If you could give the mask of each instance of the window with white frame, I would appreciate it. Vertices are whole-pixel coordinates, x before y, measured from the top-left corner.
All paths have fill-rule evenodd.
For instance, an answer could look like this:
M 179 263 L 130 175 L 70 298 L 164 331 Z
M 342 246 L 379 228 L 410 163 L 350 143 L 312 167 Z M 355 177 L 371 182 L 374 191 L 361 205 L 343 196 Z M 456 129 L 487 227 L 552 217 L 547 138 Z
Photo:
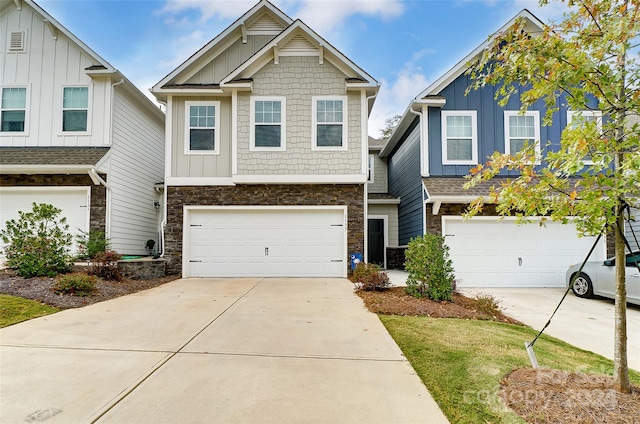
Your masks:
M 27 105 L 27 91 L 26 87 L 2 87 L 0 106 L 0 132 L 25 132 L 26 125 Z
M 185 154 L 219 154 L 219 143 L 220 136 L 219 132 L 220 112 L 220 102 L 216 101 L 187 101 L 185 104 L 185 120 L 186 124 L 185 145 Z
M 312 100 L 312 148 L 326 150 L 347 150 L 347 100 L 346 96 L 329 97 L 321 96 L 315 96 Z
M 368 181 L 366 182 L 373 183 L 374 183 L 374 171 L 375 155 L 373 154 L 369 154 L 368 163 Z
M 477 111 L 442 111 L 441 119 L 442 123 L 442 156 L 443 164 L 477 164 Z
M 600 133 L 602 130 L 602 111 L 582 110 L 580 111 L 567 111 L 567 127 L 574 129 L 583 127 L 591 123 L 595 123 L 597 129 Z M 584 164 L 591 164 L 595 163 L 591 160 L 591 155 L 587 155 L 584 161 Z
M 250 132 L 251 146 L 251 150 L 285 151 L 286 147 L 286 101 L 284 97 L 263 97 L 253 96 L 251 99 L 250 115 L 251 113 L 251 128 Z
M 89 91 L 89 87 L 63 87 L 62 132 L 86 132 L 88 129 L 88 113 Z
M 504 111 L 505 139 L 505 153 L 513 155 L 517 154 L 523 148 L 525 144 L 530 144 L 535 143 L 535 147 L 536 155 L 539 155 L 540 147 L 540 119 L 538 111 L 528 111 L 523 114 L 518 111 Z

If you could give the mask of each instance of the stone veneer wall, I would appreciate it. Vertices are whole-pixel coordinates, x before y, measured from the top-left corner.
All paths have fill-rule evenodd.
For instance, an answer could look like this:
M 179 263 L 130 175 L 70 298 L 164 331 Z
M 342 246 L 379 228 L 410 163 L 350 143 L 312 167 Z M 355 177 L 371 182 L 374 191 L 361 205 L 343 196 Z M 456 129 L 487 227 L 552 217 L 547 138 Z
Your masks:
M 165 230 L 165 257 L 167 261 L 166 270 L 167 274 L 182 274 L 183 205 L 239 206 L 303 206 L 348 205 L 347 253 L 364 252 L 364 185 L 354 184 L 341 185 L 323 184 L 312 185 L 241 185 L 232 187 L 220 186 L 180 186 L 167 188 L 167 224 Z M 345 257 L 345 266 L 349 266 L 349 260 Z
M 90 177 L 85 174 L 78 175 L 38 174 L 33 175 L 21 174 L 2 174 L 0 177 L 0 186 L 4 187 L 17 186 L 22 186 L 26 187 L 33 186 L 53 186 L 57 187 L 74 186 L 91 186 L 90 213 L 90 230 L 102 231 L 106 231 L 106 188 L 101 185 L 95 185 Z M 101 177 L 106 180 L 106 175 L 101 175 Z

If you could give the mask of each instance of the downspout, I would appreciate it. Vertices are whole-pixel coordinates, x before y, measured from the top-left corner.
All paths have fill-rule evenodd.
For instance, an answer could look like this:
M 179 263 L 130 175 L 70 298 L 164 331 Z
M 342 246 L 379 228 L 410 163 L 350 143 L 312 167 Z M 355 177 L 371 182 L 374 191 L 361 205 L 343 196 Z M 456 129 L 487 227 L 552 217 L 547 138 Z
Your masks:
M 160 241 L 159 245 L 160 249 L 159 256 L 163 258 L 165 254 L 165 239 L 164 234 L 167 218 L 167 181 L 166 183 L 167 175 L 167 170 L 165 169 L 164 188 L 162 198 L 163 196 L 163 217 L 160 224 L 160 230 L 159 235 Z M 156 101 L 165 107 L 165 113 L 167 110 L 167 103 L 161 100 L 156 97 Z M 166 168 L 166 154 L 167 156 L 166 147 L 166 141 L 165 144 L 165 166 Z M 165 132 L 166 130 L 166 124 L 165 126 Z M 165 120 L 166 118 L 166 113 L 165 114 Z

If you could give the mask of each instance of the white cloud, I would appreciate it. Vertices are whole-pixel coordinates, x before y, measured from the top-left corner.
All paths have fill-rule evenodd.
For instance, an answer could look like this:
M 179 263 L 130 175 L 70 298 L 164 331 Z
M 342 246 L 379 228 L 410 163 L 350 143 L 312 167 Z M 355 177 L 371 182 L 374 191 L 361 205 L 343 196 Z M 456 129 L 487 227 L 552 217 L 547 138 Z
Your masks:
M 352 15 L 380 16 L 383 20 L 401 15 L 405 9 L 402 0 L 274 0 L 273 3 L 294 19 L 299 18 L 315 30 L 321 33 L 337 29 Z M 196 0 L 167 0 L 159 13 L 168 15 L 167 24 L 178 24 L 182 22 L 176 16 L 184 13 L 195 12 L 201 14 L 197 20 L 201 23 L 214 19 L 223 20 L 236 19 L 256 4 L 256 0 L 212 0 L 208 1 Z
M 373 137 L 379 137 L 379 132 L 384 126 L 385 120 L 393 116 L 403 114 L 412 99 L 428 86 L 427 80 L 421 68 L 415 66 L 411 63 L 406 63 L 401 70 L 397 73 L 395 81 L 392 83 L 383 79 L 381 82 L 381 87 L 369 120 L 369 135 Z
M 320 33 L 325 33 L 340 28 L 350 16 L 355 15 L 378 16 L 384 19 L 388 19 L 399 16 L 404 12 L 404 6 L 401 0 L 304 0 L 295 3 L 300 3 L 296 16 Z

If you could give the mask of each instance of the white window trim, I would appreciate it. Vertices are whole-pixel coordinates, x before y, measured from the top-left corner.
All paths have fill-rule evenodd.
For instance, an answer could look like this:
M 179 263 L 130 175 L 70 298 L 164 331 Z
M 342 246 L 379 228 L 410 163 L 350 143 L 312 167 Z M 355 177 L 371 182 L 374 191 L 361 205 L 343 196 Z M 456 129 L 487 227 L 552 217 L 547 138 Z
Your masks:
M 60 92 L 60 98 L 59 103 L 60 107 L 59 120 L 59 135 L 68 136 L 89 135 L 91 134 L 92 112 L 93 108 L 92 95 L 92 85 L 76 84 L 66 84 L 61 87 Z M 87 127 L 86 131 L 63 131 L 64 107 L 64 88 L 72 88 L 74 87 L 87 88 Z
M 1 101 L 2 89 L 7 88 L 26 88 L 25 111 L 25 116 L 24 131 L 8 131 L 4 132 L 0 131 L 0 136 L 9 136 L 13 137 L 18 136 L 29 136 L 30 106 L 30 95 L 31 89 L 30 84 L 7 84 L 0 86 L 0 103 Z M 1 103 L 0 106 L 1 109 Z
M 369 154 L 368 159 L 368 167 L 369 179 L 366 181 L 371 184 L 375 183 L 374 182 L 375 166 L 375 155 L 373 154 Z
M 311 149 L 317 151 L 348 151 L 348 96 L 312 96 L 312 132 Z M 317 100 L 341 100 L 343 103 L 343 111 L 342 134 L 343 145 L 339 147 L 329 146 L 317 146 Z
M 602 133 L 602 111 L 586 110 L 581 110 L 577 111 L 567 110 L 567 127 L 571 127 L 572 122 L 575 116 L 592 116 L 597 118 L 596 123 L 598 130 Z M 592 165 L 596 163 L 591 160 L 587 160 L 583 161 L 583 165 Z
M 286 97 L 282 96 L 250 96 L 250 151 L 286 151 Z M 280 147 L 273 147 L 255 146 L 255 105 L 256 101 L 279 101 L 281 104 L 281 120 L 280 122 L 281 132 Z
M 541 155 L 540 148 L 540 111 L 527 111 L 523 113 L 519 111 L 504 111 L 504 145 L 506 154 L 511 154 L 510 149 L 510 138 L 509 116 L 534 116 L 534 136 L 535 148 L 536 160 L 535 164 L 540 164 L 540 159 Z
M 184 110 L 185 108 L 184 137 L 184 155 L 220 155 L 220 125 L 221 103 L 220 101 L 185 101 Z M 214 150 L 190 150 L 190 106 L 213 106 L 215 109 L 214 136 Z
M 445 165 L 476 165 L 478 162 L 478 153 L 477 118 L 477 111 L 473 110 L 466 111 L 441 111 L 441 126 L 442 148 L 442 163 Z M 472 145 L 472 156 L 470 160 L 449 160 L 447 156 L 447 144 L 448 138 L 446 120 L 447 116 L 471 116 L 472 133 L 471 137 Z

